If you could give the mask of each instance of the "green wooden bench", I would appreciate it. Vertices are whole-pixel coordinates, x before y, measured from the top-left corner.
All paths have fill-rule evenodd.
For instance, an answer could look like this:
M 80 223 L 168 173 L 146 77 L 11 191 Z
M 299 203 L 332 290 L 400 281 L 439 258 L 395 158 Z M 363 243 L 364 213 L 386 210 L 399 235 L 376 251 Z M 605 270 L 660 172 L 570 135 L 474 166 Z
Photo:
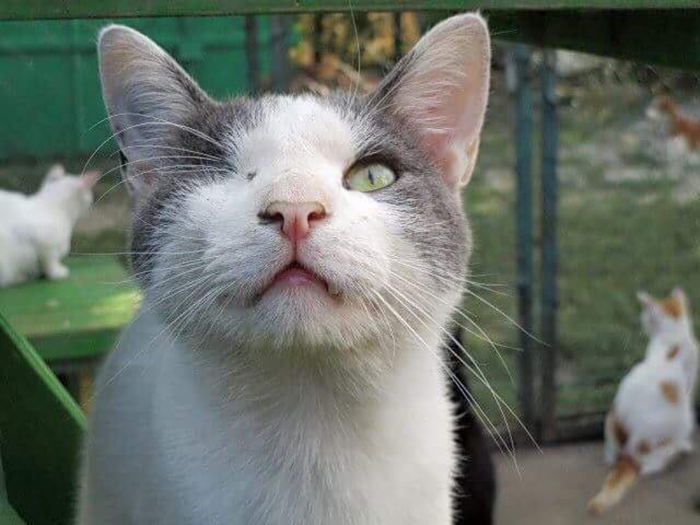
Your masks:
M 91 360 L 98 357 L 112 346 L 119 331 L 132 317 L 138 305 L 140 296 L 137 288 L 131 282 L 123 266 L 114 257 L 88 256 L 75 256 L 65 261 L 71 272 L 68 279 L 57 281 L 39 280 L 11 288 L 0 290 L 0 311 L 14 328 L 28 339 L 41 357 L 53 366 L 60 368 L 81 360 Z
M 79 441 L 86 428 L 85 416 L 69 394 L 24 337 L 16 332 L 0 313 L 0 458 L 4 481 L 0 480 L 0 523 L 21 523 L 19 516 L 29 525 L 53 525 L 70 523 L 75 499 L 76 472 Z
M 0 5 L 0 20 L 20 20 L 150 16 L 220 15 L 347 11 L 454 10 L 486 9 L 494 36 L 531 44 L 577 50 L 668 66 L 700 70 L 700 10 L 695 0 L 330 0 L 152 0 L 146 2 L 125 2 L 121 0 L 4 0 Z M 27 524 L 69 524 L 74 493 L 77 442 L 85 427 L 84 418 L 75 404 L 24 338 L 20 336 L 0 316 L 0 453 L 3 458 L 7 488 L 7 500 L 0 491 L 0 520 L 8 503 Z M 119 305 L 128 303 L 126 289 L 123 297 L 104 286 L 106 297 L 112 292 L 126 302 L 105 300 L 100 308 L 70 317 L 64 325 L 56 324 L 55 305 L 37 300 L 42 294 L 19 290 L 9 294 L 18 294 L 9 303 L 0 295 L 0 311 L 17 309 L 11 319 L 35 341 L 47 360 L 59 360 L 66 356 L 86 358 L 98 354 L 97 333 L 104 333 L 104 343 L 113 338 L 118 321 L 110 328 L 99 328 L 89 319 L 129 317 Z M 32 312 L 23 307 L 25 302 L 37 305 L 47 324 L 60 330 L 41 333 L 37 322 L 31 322 Z M 64 292 L 58 293 L 63 283 L 56 283 L 56 301 L 69 301 Z M 92 271 L 85 262 L 86 277 Z M 100 278 L 102 283 L 110 282 L 110 278 Z M 75 260 L 76 269 L 83 263 Z

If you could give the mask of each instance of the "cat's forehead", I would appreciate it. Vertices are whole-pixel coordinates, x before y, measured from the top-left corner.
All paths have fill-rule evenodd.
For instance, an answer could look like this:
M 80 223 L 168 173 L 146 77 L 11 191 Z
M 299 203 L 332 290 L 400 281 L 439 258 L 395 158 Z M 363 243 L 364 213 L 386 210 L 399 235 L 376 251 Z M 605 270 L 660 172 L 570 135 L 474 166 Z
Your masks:
M 243 130 L 234 130 L 229 139 L 240 157 L 250 159 L 254 158 L 267 162 L 281 162 L 300 157 L 322 157 L 327 160 L 336 161 L 345 161 L 355 156 L 360 146 L 357 125 L 343 106 L 310 95 L 266 97 L 258 101 L 259 106 L 254 124 Z

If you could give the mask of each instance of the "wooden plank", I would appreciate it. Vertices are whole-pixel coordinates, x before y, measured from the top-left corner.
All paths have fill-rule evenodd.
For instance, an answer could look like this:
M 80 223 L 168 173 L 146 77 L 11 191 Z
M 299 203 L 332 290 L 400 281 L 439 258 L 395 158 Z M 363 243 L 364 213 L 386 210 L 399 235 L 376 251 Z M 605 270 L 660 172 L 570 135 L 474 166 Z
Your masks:
M 86 428 L 86 420 L 80 409 L 24 337 L 15 332 L 6 320 L 0 314 L 0 443 L 8 498 L 11 505 L 26 522 L 35 525 L 59 525 L 71 523 L 75 498 L 76 476 L 79 442 Z
M 695 0 L 482 0 L 271 0 L 145 0 L 138 2 L 126 0 L 5 0 L 0 5 L 0 19 L 17 20 L 60 18 L 90 18 L 168 16 L 204 16 L 242 14 L 298 13 L 303 12 L 344 12 L 417 10 L 432 11 L 461 11 L 479 9 L 627 9 L 672 9 L 697 7 Z
M 542 11 L 501 13 L 497 12 L 491 13 L 489 18 L 492 34 L 500 38 L 545 47 L 560 48 L 652 64 L 696 70 L 700 68 L 700 10 L 642 11 L 608 11 L 564 12 Z
M 6 486 L 4 478 L 4 474 L 2 466 L 2 458 L 0 454 L 0 524 L 5 525 L 25 525 L 25 523 L 18 515 L 12 507 L 7 496 Z
M 8 502 L 0 500 L 0 524 L 5 525 L 26 525 L 25 523 L 14 510 Z
M 140 298 L 139 290 L 128 278 L 126 272 L 116 259 L 109 257 L 94 257 L 80 256 L 71 258 L 66 262 L 72 272 L 68 279 L 61 281 L 40 280 L 0 291 L 0 310 L 16 330 L 28 338 L 44 359 L 48 360 L 89 357 L 103 353 L 111 347 L 119 329 L 129 322 L 136 311 Z
M 546 47 L 557 47 L 642 62 L 691 69 L 700 69 L 700 33 L 697 29 L 700 19 L 700 11 L 696 0 L 514 0 L 351 0 L 204 0 L 150 0 L 139 2 L 124 0 L 6 0 L 0 3 L 0 20 L 27 20 L 53 18 L 91 18 L 249 14 L 348 11 L 391 11 L 408 10 L 431 11 L 460 11 L 482 9 L 489 14 L 493 36 Z

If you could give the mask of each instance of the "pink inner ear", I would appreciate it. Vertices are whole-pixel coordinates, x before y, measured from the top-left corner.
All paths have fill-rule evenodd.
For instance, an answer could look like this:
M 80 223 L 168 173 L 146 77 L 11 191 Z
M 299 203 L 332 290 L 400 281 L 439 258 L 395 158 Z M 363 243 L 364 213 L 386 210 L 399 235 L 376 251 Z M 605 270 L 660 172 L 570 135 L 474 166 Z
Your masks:
M 93 187 L 95 183 L 99 180 L 100 175 L 99 171 L 94 170 L 83 173 L 80 177 L 80 180 L 83 186 L 87 188 Z
M 424 143 L 428 153 L 438 166 L 444 173 L 451 169 L 454 159 L 448 146 L 450 138 L 446 132 L 432 131 L 425 134 L 424 139 Z

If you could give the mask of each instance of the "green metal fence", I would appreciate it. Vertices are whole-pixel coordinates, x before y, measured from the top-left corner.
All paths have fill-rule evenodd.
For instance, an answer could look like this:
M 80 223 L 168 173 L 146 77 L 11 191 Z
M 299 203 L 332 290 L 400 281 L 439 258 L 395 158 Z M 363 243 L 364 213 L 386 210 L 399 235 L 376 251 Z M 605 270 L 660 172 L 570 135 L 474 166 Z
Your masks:
M 166 18 L 111 20 L 106 19 L 26 22 L 0 22 L 0 114 L 2 118 L 0 129 L 0 159 L 35 157 L 73 157 L 92 153 L 109 135 L 109 125 L 102 121 L 105 117 L 99 83 L 95 42 L 99 28 L 109 23 L 125 23 L 152 37 L 164 47 L 214 96 L 219 98 L 245 91 L 249 86 L 246 50 L 245 17 L 212 17 L 208 18 Z M 257 22 L 258 72 L 263 76 L 270 71 L 270 26 L 268 18 L 262 16 Z M 109 155 L 114 149 L 108 146 L 101 150 Z

